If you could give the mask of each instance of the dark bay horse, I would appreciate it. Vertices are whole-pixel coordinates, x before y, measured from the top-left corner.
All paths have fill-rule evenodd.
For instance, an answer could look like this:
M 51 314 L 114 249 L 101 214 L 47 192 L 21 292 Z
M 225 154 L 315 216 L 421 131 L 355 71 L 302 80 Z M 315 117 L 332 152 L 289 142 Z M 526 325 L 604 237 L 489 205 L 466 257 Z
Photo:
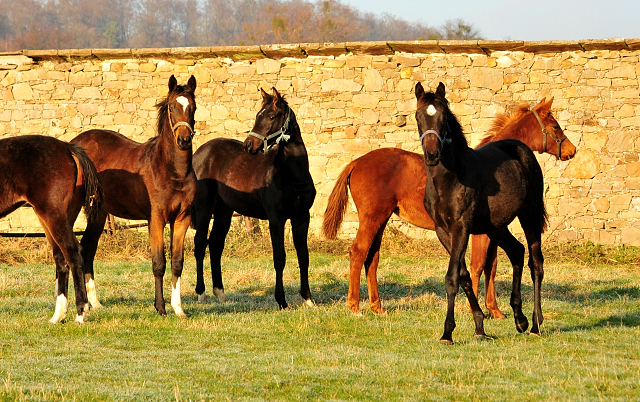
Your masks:
M 435 223 L 427 213 L 423 202 L 427 176 L 423 155 L 396 148 L 382 148 L 370 152 L 354 160 L 345 167 L 339 176 L 329 198 L 323 221 L 323 235 L 328 238 L 335 238 L 344 216 L 350 191 L 358 213 L 359 224 L 356 236 L 350 251 L 350 279 L 347 305 L 355 313 L 359 313 L 360 274 L 364 263 L 371 309 L 376 313 L 384 313 L 378 293 L 377 272 L 381 240 L 387 223 L 393 213 L 408 222 L 424 229 L 435 230 Z M 487 134 L 478 146 L 494 141 L 510 138 L 518 139 L 535 151 L 548 153 L 564 160 L 572 158 L 576 151 L 575 146 L 568 140 L 551 112 L 552 99 L 544 99 L 532 109 L 522 104 L 510 115 L 498 115 Z M 505 318 L 497 305 L 494 284 L 497 260 L 497 246 L 489 240 L 488 235 L 472 235 L 472 252 L 470 268 L 472 281 L 476 296 L 481 274 L 485 271 L 486 306 L 495 318 Z
M 546 229 L 547 217 L 543 197 L 543 178 L 541 169 L 531 149 L 518 140 L 508 139 L 488 143 L 475 150 L 469 147 L 457 117 L 450 110 L 445 95 L 445 87 L 441 82 L 435 92 L 425 92 L 419 82 L 415 89 L 417 104 L 416 118 L 427 172 L 427 179 L 424 200 L 425 209 L 434 221 L 437 236 L 450 255 L 450 259 L 445 281 L 447 296 L 447 313 L 441 343 L 452 344 L 452 333 L 455 327 L 454 310 L 455 299 L 459 286 L 464 290 L 472 310 L 475 323 L 475 336 L 484 338 L 483 315 L 473 290 L 470 276 L 465 264 L 465 254 L 470 234 L 485 234 L 507 253 L 513 267 L 512 291 L 510 303 L 513 309 L 516 328 L 519 332 L 525 332 L 530 324 L 522 312 L 521 283 L 525 251 L 524 246 L 509 232 L 508 225 L 517 217 L 523 229 L 529 249 L 529 265 L 534 286 L 534 307 L 531 334 L 539 334 L 543 319 L 540 296 L 543 274 L 543 257 L 541 249 L 541 233 Z
M 69 270 L 71 270 L 75 289 L 77 313 L 76 322 L 82 323 L 89 308 L 82 261 L 78 242 L 73 232 L 73 225 L 83 205 L 88 222 L 94 220 L 100 207 L 102 194 L 96 170 L 82 148 L 47 136 L 35 135 L 28 135 L 0 140 L 0 217 L 6 216 L 27 202 L 32 206 L 41 223 L 48 241 L 52 248 L 56 267 L 56 308 L 50 323 L 58 323 L 66 317 L 68 305 L 68 286 Z
M 89 301 L 94 307 L 99 304 L 93 284 L 94 278 L 93 263 L 99 240 L 109 213 L 122 218 L 148 221 L 153 273 L 155 278 L 155 308 L 160 315 L 166 315 L 163 287 L 163 277 L 166 267 L 163 232 L 168 221 L 171 231 L 171 254 L 172 288 L 171 305 L 178 316 L 185 317 L 181 304 L 180 286 L 183 263 L 183 252 L 185 235 L 190 225 L 190 210 L 196 191 L 196 179 L 192 166 L 192 138 L 194 134 L 195 95 L 196 81 L 192 75 L 186 85 L 178 85 L 175 77 L 171 76 L 168 82 L 168 96 L 158 104 L 157 136 L 142 144 L 135 142 L 116 132 L 105 130 L 90 130 L 82 133 L 70 142 L 83 147 L 97 168 L 104 191 L 104 202 L 97 219 L 88 225 L 81 241 L 82 246 Z
M 291 220 L 292 236 L 299 263 L 301 287 L 299 292 L 307 305 L 312 305 L 308 277 L 309 255 L 307 240 L 310 218 L 309 210 L 314 202 L 316 191 L 309 169 L 308 156 L 294 112 L 274 87 L 270 95 L 261 89 L 263 100 L 252 131 L 243 143 L 232 139 L 217 138 L 205 143 L 194 153 L 193 164 L 198 180 L 198 190 L 193 209 L 193 220 L 196 231 L 194 240 L 197 269 L 197 291 L 200 301 L 206 300 L 203 273 L 203 262 L 207 245 L 209 246 L 214 294 L 222 301 L 226 300 L 223 289 L 220 260 L 234 210 L 245 216 L 268 220 L 276 275 L 275 298 L 281 309 L 287 308 L 282 278 L 286 260 L 284 241 L 285 221 Z M 208 227 L 213 213 L 214 219 L 210 235 L 207 241 Z

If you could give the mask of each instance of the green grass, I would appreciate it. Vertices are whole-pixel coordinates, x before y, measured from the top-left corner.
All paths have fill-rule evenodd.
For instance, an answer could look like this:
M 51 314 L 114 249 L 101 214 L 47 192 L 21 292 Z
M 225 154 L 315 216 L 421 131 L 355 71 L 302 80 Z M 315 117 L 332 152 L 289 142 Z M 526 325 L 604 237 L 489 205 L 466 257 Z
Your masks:
M 272 294 L 275 281 L 268 247 L 256 247 L 252 257 L 237 243 L 223 260 L 223 276 L 229 303 L 196 304 L 195 288 L 195 263 L 188 253 L 183 278 L 183 306 L 189 318 L 180 320 L 168 306 L 169 317 L 158 317 L 153 306 L 153 281 L 150 262 L 142 259 L 106 259 L 96 265 L 97 292 L 105 308 L 92 311 L 83 326 L 75 324 L 72 310 L 63 324 L 51 325 L 47 322 L 53 312 L 53 266 L 49 261 L 0 265 L 0 401 L 79 400 L 215 400 L 360 400 L 371 401 L 394 400 L 633 400 L 640 396 L 640 273 L 637 248 L 602 248 L 591 244 L 554 246 L 545 250 L 546 261 L 542 303 L 545 319 L 542 337 L 516 333 L 509 304 L 511 273 L 502 255 L 497 278 L 498 300 L 507 320 L 485 320 L 485 329 L 493 340 L 473 341 L 473 322 L 463 294 L 457 296 L 455 346 L 440 346 L 445 314 L 444 272 L 448 261 L 437 244 L 384 250 L 379 270 L 380 292 L 387 316 L 373 315 L 368 306 L 366 284 L 361 285 L 362 316 L 354 316 L 344 307 L 348 286 L 348 259 L 344 243 L 329 245 L 314 239 L 311 263 L 310 282 L 316 308 L 304 308 L 299 294 L 299 276 L 294 252 L 290 249 L 283 283 L 291 310 L 279 311 Z M 531 279 L 526 272 L 523 282 L 525 312 L 530 318 L 533 307 Z M 168 273 L 165 277 L 165 299 L 170 298 Z M 207 290 L 211 292 L 210 276 L 205 274 Z

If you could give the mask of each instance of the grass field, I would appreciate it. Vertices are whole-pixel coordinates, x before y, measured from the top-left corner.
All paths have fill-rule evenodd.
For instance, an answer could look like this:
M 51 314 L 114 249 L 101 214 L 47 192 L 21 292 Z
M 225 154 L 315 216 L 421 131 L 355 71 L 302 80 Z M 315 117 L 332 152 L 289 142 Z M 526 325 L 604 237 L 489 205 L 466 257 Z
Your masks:
M 395 400 L 631 400 L 640 398 L 640 270 L 638 249 L 606 248 L 591 245 L 557 246 L 545 249 L 545 274 L 542 305 L 545 318 L 542 337 L 516 333 L 509 302 L 511 271 L 502 255 L 496 282 L 500 306 L 507 315 L 507 320 L 485 320 L 485 329 L 492 340 L 473 341 L 473 323 L 463 292 L 457 297 L 455 345 L 449 347 L 439 344 L 445 317 L 445 294 L 443 280 L 447 259 L 438 244 L 404 240 L 387 235 L 379 271 L 380 295 L 388 314 L 379 317 L 370 312 L 364 283 L 361 290 L 363 316 L 354 316 L 344 307 L 348 284 L 348 243 L 313 240 L 310 279 L 315 308 L 304 308 L 299 294 L 299 276 L 294 252 L 289 249 L 284 281 L 290 310 L 280 312 L 273 297 L 274 277 L 267 240 L 231 241 L 222 264 L 228 303 L 196 304 L 194 259 L 188 250 L 183 278 L 183 306 L 189 317 L 182 320 L 173 315 L 158 317 L 153 306 L 153 278 L 145 247 L 130 239 L 107 240 L 96 269 L 97 291 L 105 308 L 92 311 L 83 326 L 75 324 L 73 308 L 64 323 L 51 326 L 47 321 L 53 313 L 54 268 L 44 246 L 25 239 L 10 251 L 5 239 L 0 244 L 0 330 L 0 401 L 77 400 L 178 400 L 249 400 L 361 400 L 372 401 Z M 530 319 L 533 307 L 531 280 L 527 272 L 523 281 L 524 310 Z M 170 299 L 169 280 L 165 280 L 165 299 Z M 211 292 L 210 279 L 207 274 L 207 291 Z

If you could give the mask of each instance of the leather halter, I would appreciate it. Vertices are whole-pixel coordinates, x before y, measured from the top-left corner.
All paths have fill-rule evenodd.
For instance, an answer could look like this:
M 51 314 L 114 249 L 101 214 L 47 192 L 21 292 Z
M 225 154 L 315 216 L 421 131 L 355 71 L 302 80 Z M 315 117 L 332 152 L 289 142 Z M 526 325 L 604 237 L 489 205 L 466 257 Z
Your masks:
M 547 149 L 547 136 L 551 137 L 557 144 L 557 151 L 556 158 L 559 159 L 561 158 L 561 145 L 564 140 L 568 138 L 565 134 L 560 138 L 553 136 L 546 128 L 541 119 L 535 110 L 532 111 L 538 122 L 541 128 L 543 136 L 543 149 L 538 153 L 544 153 Z
M 287 117 L 282 127 L 277 131 L 267 136 L 264 136 L 260 134 L 250 131 L 247 135 L 253 136 L 263 141 L 263 153 L 266 154 L 272 148 L 277 144 L 281 142 L 286 142 L 290 139 L 290 135 L 286 134 L 289 125 L 291 113 L 291 109 L 289 107 Z M 268 141 L 277 137 L 275 142 L 268 146 Z
M 167 113 L 169 121 L 170 126 L 173 133 L 175 137 L 175 132 L 178 127 L 184 126 L 188 128 L 190 132 L 190 138 L 192 138 L 195 134 L 195 132 L 193 128 L 188 122 L 182 121 L 178 122 L 174 125 L 173 126 L 171 115 L 169 108 L 167 108 Z
M 439 151 L 441 152 L 443 148 L 445 143 L 449 144 L 452 142 L 452 138 L 447 138 L 447 122 L 445 117 L 443 128 L 443 133 L 442 135 L 435 130 L 432 129 L 425 131 L 419 138 L 424 154 L 426 151 L 424 147 L 423 140 L 428 134 L 435 134 L 440 142 L 440 147 Z

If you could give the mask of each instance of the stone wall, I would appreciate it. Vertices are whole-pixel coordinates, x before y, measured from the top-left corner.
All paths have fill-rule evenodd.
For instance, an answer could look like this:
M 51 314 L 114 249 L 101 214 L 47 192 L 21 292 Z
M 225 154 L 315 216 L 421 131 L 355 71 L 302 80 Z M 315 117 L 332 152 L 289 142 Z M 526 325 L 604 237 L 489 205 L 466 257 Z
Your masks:
M 534 105 L 545 97 L 554 96 L 553 112 L 569 139 L 579 148 L 575 159 L 565 163 L 545 154 L 537 156 L 545 172 L 546 200 L 551 223 L 546 240 L 563 241 L 590 241 L 610 245 L 640 245 L 640 39 L 533 42 L 509 41 L 438 41 L 276 45 L 266 46 L 162 49 L 99 49 L 26 51 L 0 54 L 0 135 L 46 134 L 68 141 L 82 131 L 93 128 L 113 129 L 139 142 L 154 136 L 155 104 L 167 91 L 167 79 L 174 73 L 182 83 L 192 74 L 198 79 L 195 147 L 215 137 L 245 138 L 260 104 L 259 88 L 275 87 L 284 94 L 297 115 L 310 156 L 311 169 L 318 193 L 312 212 L 312 231 L 317 233 L 330 191 L 339 172 L 352 159 L 379 147 L 397 147 L 420 153 L 414 116 L 416 104 L 412 89 L 418 80 L 432 89 L 444 81 L 452 108 L 460 119 L 473 145 L 483 136 L 496 113 L 501 113 L 522 102 Z M 36 218 L 21 210 L 0 221 L 0 231 L 39 231 Z M 341 235 L 354 235 L 358 223 L 352 204 Z M 433 235 L 411 227 L 395 218 L 391 225 L 416 237 Z

